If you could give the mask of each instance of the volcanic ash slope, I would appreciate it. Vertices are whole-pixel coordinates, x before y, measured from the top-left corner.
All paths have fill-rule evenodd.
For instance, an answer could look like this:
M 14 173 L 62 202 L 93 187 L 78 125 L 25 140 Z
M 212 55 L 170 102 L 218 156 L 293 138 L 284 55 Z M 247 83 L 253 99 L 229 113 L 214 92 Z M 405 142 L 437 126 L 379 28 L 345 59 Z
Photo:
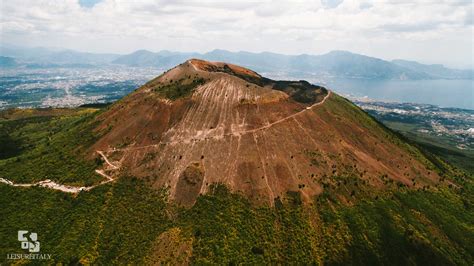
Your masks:
M 192 59 L 174 68 L 146 84 L 112 106 L 98 117 L 99 125 L 96 130 L 104 134 L 91 149 L 104 151 L 110 160 L 120 165 L 120 172 L 144 178 L 157 188 L 168 187 L 172 198 L 183 205 L 192 205 L 199 194 L 208 192 L 212 183 L 223 183 L 233 191 L 240 192 L 256 203 L 273 204 L 275 198 L 284 196 L 288 191 L 299 191 L 305 202 L 310 202 L 314 196 L 323 192 L 323 183 L 334 182 L 336 176 L 354 176 L 376 189 L 385 189 L 384 178 L 412 187 L 434 184 L 440 178 L 430 169 L 431 165 L 418 151 L 403 141 L 349 101 L 322 87 L 312 85 L 304 81 L 276 81 L 265 78 L 250 70 L 230 64 Z

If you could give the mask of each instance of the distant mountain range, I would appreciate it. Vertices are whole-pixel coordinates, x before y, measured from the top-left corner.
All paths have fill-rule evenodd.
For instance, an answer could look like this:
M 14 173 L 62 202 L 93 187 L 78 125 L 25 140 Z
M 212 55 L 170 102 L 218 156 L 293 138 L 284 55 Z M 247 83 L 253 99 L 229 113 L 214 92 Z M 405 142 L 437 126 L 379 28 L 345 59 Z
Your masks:
M 0 55 L 3 56 L 15 58 L 19 62 L 23 63 L 23 65 L 31 64 L 48 66 L 46 65 L 63 65 L 86 64 L 93 65 L 106 64 L 110 63 L 121 55 L 116 54 L 106 54 L 94 53 L 80 52 L 72 50 L 58 49 L 53 49 L 40 47 L 34 48 L 27 48 L 6 46 L 0 46 Z
M 122 65 L 136 67 L 154 67 L 168 69 L 189 59 L 196 58 L 207 60 L 228 62 L 254 69 L 259 72 L 276 73 L 284 73 L 294 76 L 314 75 L 323 77 L 400 80 L 441 79 L 474 79 L 474 70 L 460 70 L 447 68 L 441 65 L 427 65 L 412 61 L 402 60 L 389 61 L 345 51 L 334 51 L 321 55 L 286 55 L 268 52 L 256 53 L 242 51 L 238 52 L 232 52 L 224 50 L 215 50 L 205 53 L 196 53 L 174 52 L 165 50 L 158 52 L 153 52 L 146 50 L 139 50 L 127 55 L 88 53 L 69 50 L 57 50 L 45 48 L 34 48 L 0 47 L 0 67 L 22 67 L 35 68 L 58 67 L 93 67 L 105 65 Z
M 17 66 L 17 63 L 15 59 L 10 57 L 0 56 L 0 67 L 13 67 Z
M 463 70 L 453 69 L 447 68 L 440 64 L 436 64 L 428 65 L 422 64 L 415 61 L 402 60 L 398 59 L 399 60 L 392 60 L 391 62 L 400 66 L 416 71 L 421 71 L 429 75 L 434 78 L 459 79 L 473 79 L 473 70 Z

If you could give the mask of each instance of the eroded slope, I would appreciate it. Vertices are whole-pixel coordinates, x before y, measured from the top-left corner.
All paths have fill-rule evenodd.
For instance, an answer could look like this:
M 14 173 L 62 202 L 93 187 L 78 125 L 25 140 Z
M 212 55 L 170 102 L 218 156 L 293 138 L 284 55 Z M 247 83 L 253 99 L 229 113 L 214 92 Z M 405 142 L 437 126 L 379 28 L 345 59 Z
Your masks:
M 436 173 L 428 169 L 431 164 L 413 148 L 405 144 L 365 113 L 346 100 L 322 87 L 314 86 L 306 82 L 275 81 L 265 78 L 250 70 L 230 64 L 190 60 L 154 79 L 114 105 L 99 117 L 101 124 L 96 130 L 108 131 L 91 149 L 101 150 L 112 160 L 121 167 L 116 174 L 127 172 L 146 179 L 156 188 L 169 187 L 172 198 L 186 205 L 191 205 L 199 194 L 207 193 L 210 185 L 214 183 L 223 183 L 235 191 L 241 192 L 255 202 L 273 204 L 275 198 L 282 197 L 289 191 L 300 191 L 305 202 L 311 202 L 312 197 L 321 193 L 325 184 L 337 182 L 335 176 L 355 176 L 377 189 L 383 189 L 388 181 L 414 187 L 433 185 L 439 178 Z M 341 199 L 349 201 L 352 193 L 340 193 Z

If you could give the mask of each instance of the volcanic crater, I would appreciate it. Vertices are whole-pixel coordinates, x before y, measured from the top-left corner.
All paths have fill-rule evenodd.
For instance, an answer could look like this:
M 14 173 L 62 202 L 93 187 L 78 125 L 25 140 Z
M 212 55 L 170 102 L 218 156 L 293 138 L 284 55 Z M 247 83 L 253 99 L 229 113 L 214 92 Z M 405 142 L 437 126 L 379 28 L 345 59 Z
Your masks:
M 186 206 L 193 205 L 198 195 L 208 192 L 212 184 L 223 183 L 233 191 L 241 193 L 255 203 L 272 205 L 276 199 L 292 191 L 299 192 L 304 202 L 309 203 L 324 190 L 323 183 L 330 182 L 333 176 L 349 175 L 357 177 L 376 189 L 383 189 L 385 185 L 382 177 L 413 187 L 434 184 L 440 177 L 430 169 L 429 162 L 391 132 L 349 101 L 323 87 L 313 85 L 305 81 L 277 81 L 266 78 L 251 70 L 232 64 L 191 59 L 150 81 L 110 107 L 97 117 L 98 124 L 96 131 L 101 133 L 101 137 L 91 148 L 91 152 L 101 150 L 118 168 L 109 170 L 112 175 L 130 174 L 147 180 L 156 189 L 167 187 L 172 199 Z

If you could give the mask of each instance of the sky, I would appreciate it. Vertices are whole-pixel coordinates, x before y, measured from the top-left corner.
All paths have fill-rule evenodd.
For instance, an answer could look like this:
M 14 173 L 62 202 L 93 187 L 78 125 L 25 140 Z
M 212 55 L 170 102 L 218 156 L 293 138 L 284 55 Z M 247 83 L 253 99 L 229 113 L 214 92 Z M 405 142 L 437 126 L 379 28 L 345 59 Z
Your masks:
M 1 44 L 65 48 L 90 52 L 129 53 L 139 49 L 145 49 L 153 51 L 167 50 L 189 52 L 206 52 L 215 49 L 258 52 L 266 51 L 287 54 L 321 54 L 334 50 L 344 50 L 389 60 L 398 58 L 416 60 L 425 63 L 439 63 L 458 68 L 471 68 L 474 64 L 474 5 L 472 0 L 311 0 L 287 0 L 283 1 L 255 0 L 228 1 L 224 0 L 159 0 L 155 1 L 141 0 L 0 0 L 0 40 Z

